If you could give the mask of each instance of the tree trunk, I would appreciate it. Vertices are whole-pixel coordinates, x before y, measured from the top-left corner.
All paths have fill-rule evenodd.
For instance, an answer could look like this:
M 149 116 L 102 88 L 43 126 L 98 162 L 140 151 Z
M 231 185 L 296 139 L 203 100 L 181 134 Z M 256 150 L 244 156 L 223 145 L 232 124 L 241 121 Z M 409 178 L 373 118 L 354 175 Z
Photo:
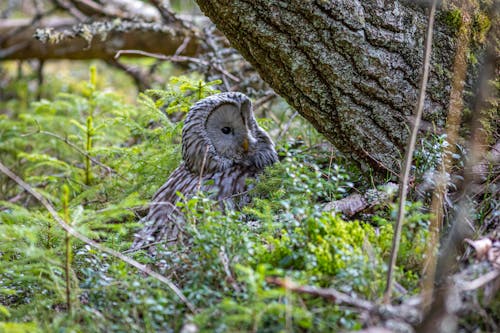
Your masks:
M 382 176 L 389 170 L 398 174 L 405 144 L 409 132 L 409 123 L 415 107 L 422 64 L 424 35 L 427 22 L 426 9 L 412 1 L 352 0 L 311 1 L 249 0 L 197 0 L 201 9 L 217 26 L 269 84 L 337 147 L 341 151 L 359 163 L 362 169 L 374 168 L 378 176 Z M 438 128 L 444 127 L 450 88 L 450 80 L 455 48 L 455 30 L 438 17 L 435 27 L 430 78 L 424 112 L 424 121 Z

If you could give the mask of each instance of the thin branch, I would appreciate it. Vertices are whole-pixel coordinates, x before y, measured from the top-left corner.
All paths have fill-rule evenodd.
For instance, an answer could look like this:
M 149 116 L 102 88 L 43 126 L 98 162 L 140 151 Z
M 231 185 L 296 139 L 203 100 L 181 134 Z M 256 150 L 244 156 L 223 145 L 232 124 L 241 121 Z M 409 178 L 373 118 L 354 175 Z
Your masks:
M 436 8 L 437 0 L 433 0 L 429 14 L 429 18 L 428 23 L 425 43 L 423 64 L 424 62 L 423 72 L 420 84 L 419 97 L 417 107 L 416 105 L 415 120 L 411 132 L 411 136 L 407 146 L 402 176 L 400 180 L 399 210 L 395 227 L 391 252 L 389 267 L 387 277 L 386 288 L 384 296 L 384 303 L 390 303 L 395 267 L 397 258 L 405 212 L 405 205 L 408 188 L 408 182 L 410 175 L 413 154 L 415 147 L 417 134 L 419 129 L 420 123 L 422 116 L 425 98 L 425 93 L 429 74 L 434 18 Z
M 219 256 L 220 262 L 222 263 L 226 277 L 226 281 L 231 284 L 231 285 L 236 292 L 241 292 L 241 289 L 234 278 L 230 268 L 230 261 L 229 257 L 228 257 L 224 246 L 220 246 L 220 250 L 218 254 Z
M 135 68 L 131 66 L 128 66 L 122 63 L 115 59 L 106 59 L 106 63 L 119 69 L 123 71 L 133 79 L 136 86 L 139 91 L 145 90 L 150 88 L 151 86 L 147 76 L 143 74 L 139 68 Z
M 396 306 L 388 305 L 381 305 L 362 299 L 360 299 L 338 291 L 332 288 L 319 288 L 314 286 L 300 285 L 287 278 L 271 277 L 267 277 L 265 282 L 280 286 L 284 288 L 288 291 L 309 295 L 326 299 L 339 305 L 349 306 L 350 310 L 363 313 L 364 312 L 368 313 L 371 318 L 377 316 L 383 321 L 401 320 L 410 325 L 416 325 L 420 320 L 419 310 L 417 307 L 419 303 L 418 301 L 404 303 Z
M 174 54 L 174 56 L 178 56 L 184 51 L 191 40 L 191 37 L 189 36 L 187 36 L 183 41 L 182 43 L 177 49 Z
M 152 246 L 164 243 L 175 242 L 178 238 L 179 237 L 174 237 L 176 238 L 171 239 L 156 241 L 157 242 L 148 243 L 139 247 L 138 247 L 131 248 L 122 252 L 125 254 L 132 253 L 141 250 L 149 248 L 153 247 Z
M 169 8 L 164 5 L 164 1 L 160 0 L 152 0 L 148 1 L 151 2 L 160 14 L 165 24 L 166 23 L 170 23 L 179 22 L 184 25 L 186 24 L 184 21 L 180 20 L 176 17 L 175 13 L 170 10 Z
M 215 37 L 213 33 L 214 32 L 213 25 L 212 25 L 204 29 L 205 45 L 212 51 L 206 53 L 207 57 L 210 63 L 213 64 L 216 69 L 215 65 L 219 67 L 222 62 L 221 51 L 216 41 Z M 230 84 L 226 78 L 223 74 L 221 78 L 227 91 L 232 91 Z
M 298 113 L 296 110 L 295 113 L 291 115 L 288 121 L 285 125 L 285 126 L 276 139 L 276 142 L 279 142 L 283 136 L 287 133 L 294 119 L 298 114 Z
M 347 304 L 363 310 L 369 311 L 373 311 L 375 308 L 374 304 L 368 301 L 352 297 L 348 295 L 331 288 L 320 288 L 312 286 L 307 286 L 300 285 L 288 279 L 284 279 L 276 277 L 267 277 L 266 282 L 280 286 L 288 290 L 320 297 L 336 302 L 338 304 Z
M 375 162 L 381 167 L 389 172 L 394 176 L 397 178 L 401 177 L 400 176 L 400 174 L 399 174 L 385 165 L 380 161 L 376 158 L 374 157 L 367 151 L 361 147 L 361 149 L 365 155 L 366 155 Z
M 500 277 L 500 270 L 496 269 L 491 271 L 472 281 L 464 283 L 460 288 L 461 290 L 465 291 L 469 291 L 477 289 L 494 280 L 499 277 Z
M 205 66 L 210 66 L 212 67 L 221 73 L 227 76 L 237 83 L 239 83 L 241 80 L 218 65 L 209 63 L 209 62 L 201 60 L 197 58 L 177 55 L 169 56 L 162 54 L 147 52 L 139 50 L 121 50 L 116 53 L 114 58 L 117 59 L 123 54 L 137 54 L 167 61 L 176 62 L 190 62 L 198 64 Z
M 207 144 L 204 155 L 202 162 L 199 179 L 197 187 L 197 192 L 200 192 L 202 184 L 204 174 L 204 170 L 207 158 L 209 147 Z
M 74 7 L 83 12 L 81 8 L 78 8 L 78 5 L 82 6 L 83 5 L 87 7 L 87 8 L 91 10 L 90 12 L 86 12 L 85 15 L 97 15 L 95 14 L 111 17 L 119 17 L 121 16 L 117 13 L 111 13 L 105 10 L 105 8 L 101 5 L 93 1 L 83 0 L 70 0 L 70 1 Z
M 191 312 L 196 313 L 197 311 L 193 304 L 185 297 L 180 289 L 172 282 L 164 276 L 152 270 L 146 266 L 119 252 L 104 246 L 81 234 L 62 219 L 49 201 L 0 162 L 0 171 L 10 178 L 39 201 L 43 205 L 58 224 L 67 232 L 84 243 L 93 247 L 102 252 L 106 253 L 123 261 L 133 267 L 167 285 L 188 308 Z
M 86 20 L 87 18 L 88 17 L 72 4 L 64 0 L 52 0 L 52 2 L 55 6 L 64 10 L 68 12 L 79 21 L 82 22 Z
M 274 99 L 279 96 L 273 91 L 271 91 L 253 103 L 254 109 L 255 110 L 257 110 L 265 104 L 272 101 Z

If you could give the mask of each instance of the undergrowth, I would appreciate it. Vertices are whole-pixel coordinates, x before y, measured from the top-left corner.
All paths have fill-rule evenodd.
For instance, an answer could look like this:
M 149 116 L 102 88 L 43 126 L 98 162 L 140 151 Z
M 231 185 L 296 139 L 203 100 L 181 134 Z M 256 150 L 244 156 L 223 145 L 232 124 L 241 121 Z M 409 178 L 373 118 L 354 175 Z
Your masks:
M 213 209 L 214 204 L 202 194 L 182 204 L 187 219 L 188 247 L 161 248 L 155 259 L 142 252 L 134 253 L 134 259 L 150 264 L 178 285 L 200 312 L 193 314 L 159 281 L 143 275 L 116 258 L 100 252 L 75 239 L 67 242 L 66 235 L 43 207 L 4 175 L 0 175 L 0 332 L 163 332 L 178 331 L 187 324 L 194 324 L 203 332 L 273 332 L 284 331 L 323 332 L 361 328 L 357 313 L 321 299 L 291 293 L 268 283 L 267 277 L 288 277 L 299 283 L 333 288 L 371 301 L 379 299 L 383 292 L 387 262 L 392 238 L 391 207 L 381 207 L 383 213 L 364 221 L 344 221 L 341 216 L 324 211 L 323 203 L 344 197 L 360 177 L 323 155 L 325 163 L 319 163 L 311 151 L 286 141 L 278 143 L 282 161 L 271 168 L 256 182 L 252 193 L 253 201 L 241 211 L 222 212 Z M 0 125 L 0 147 L 1 161 L 48 199 L 75 229 L 101 243 L 119 251 L 128 249 L 151 196 L 180 162 L 180 138 L 182 122 L 173 122 L 174 115 L 184 114 L 194 102 L 216 92 L 214 87 L 218 82 L 207 83 L 182 77 L 172 79 L 168 87 L 140 94 L 137 105 L 125 104 L 120 96 L 101 88 L 100 78 L 92 68 L 89 81 L 73 85 L 71 89 L 29 104 L 22 98 L 3 104 Z M 412 294 L 416 292 L 426 235 L 428 215 L 422 214 L 418 203 L 409 203 L 409 218 L 404 232 L 398 269 L 398 283 Z

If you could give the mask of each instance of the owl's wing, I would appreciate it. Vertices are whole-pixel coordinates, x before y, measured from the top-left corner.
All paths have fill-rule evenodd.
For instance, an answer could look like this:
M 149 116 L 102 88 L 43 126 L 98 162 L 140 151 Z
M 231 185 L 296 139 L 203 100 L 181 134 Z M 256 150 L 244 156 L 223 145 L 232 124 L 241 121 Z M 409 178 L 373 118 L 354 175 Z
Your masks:
M 221 209 L 235 209 L 240 208 L 248 202 L 246 179 L 250 177 L 255 177 L 256 171 L 241 165 L 236 165 L 219 172 L 211 173 L 203 175 L 201 181 L 199 175 L 192 174 L 183 164 L 173 172 L 167 181 L 157 192 L 153 197 L 148 215 L 143 219 L 145 226 L 140 232 L 136 234 L 135 239 L 131 247 L 130 251 L 134 251 L 145 248 L 148 248 L 156 242 L 163 242 L 167 245 L 176 243 L 183 228 L 184 220 L 183 216 L 176 205 L 180 199 L 178 192 L 182 194 L 186 199 L 190 198 L 199 190 L 213 193 L 213 198 L 221 203 Z
M 156 193 L 153 197 L 148 215 L 142 219 L 145 225 L 141 231 L 135 235 L 134 241 L 130 249 L 132 251 L 150 247 L 153 243 L 163 241 L 167 243 L 172 243 L 176 241 L 179 234 L 182 230 L 181 225 L 184 220 L 182 214 L 176 205 L 181 198 L 177 195 L 177 191 L 188 198 L 194 194 L 198 187 L 200 182 L 199 177 L 189 172 L 183 164 L 172 173 L 167 181 Z

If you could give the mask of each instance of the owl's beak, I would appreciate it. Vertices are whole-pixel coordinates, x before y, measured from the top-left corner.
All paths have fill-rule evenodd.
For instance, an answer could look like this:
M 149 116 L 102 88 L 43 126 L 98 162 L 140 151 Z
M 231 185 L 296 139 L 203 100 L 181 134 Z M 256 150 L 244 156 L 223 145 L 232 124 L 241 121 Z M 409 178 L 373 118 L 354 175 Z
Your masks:
M 244 138 L 242 143 L 242 147 L 245 153 L 247 153 L 249 149 L 249 142 L 248 138 Z

